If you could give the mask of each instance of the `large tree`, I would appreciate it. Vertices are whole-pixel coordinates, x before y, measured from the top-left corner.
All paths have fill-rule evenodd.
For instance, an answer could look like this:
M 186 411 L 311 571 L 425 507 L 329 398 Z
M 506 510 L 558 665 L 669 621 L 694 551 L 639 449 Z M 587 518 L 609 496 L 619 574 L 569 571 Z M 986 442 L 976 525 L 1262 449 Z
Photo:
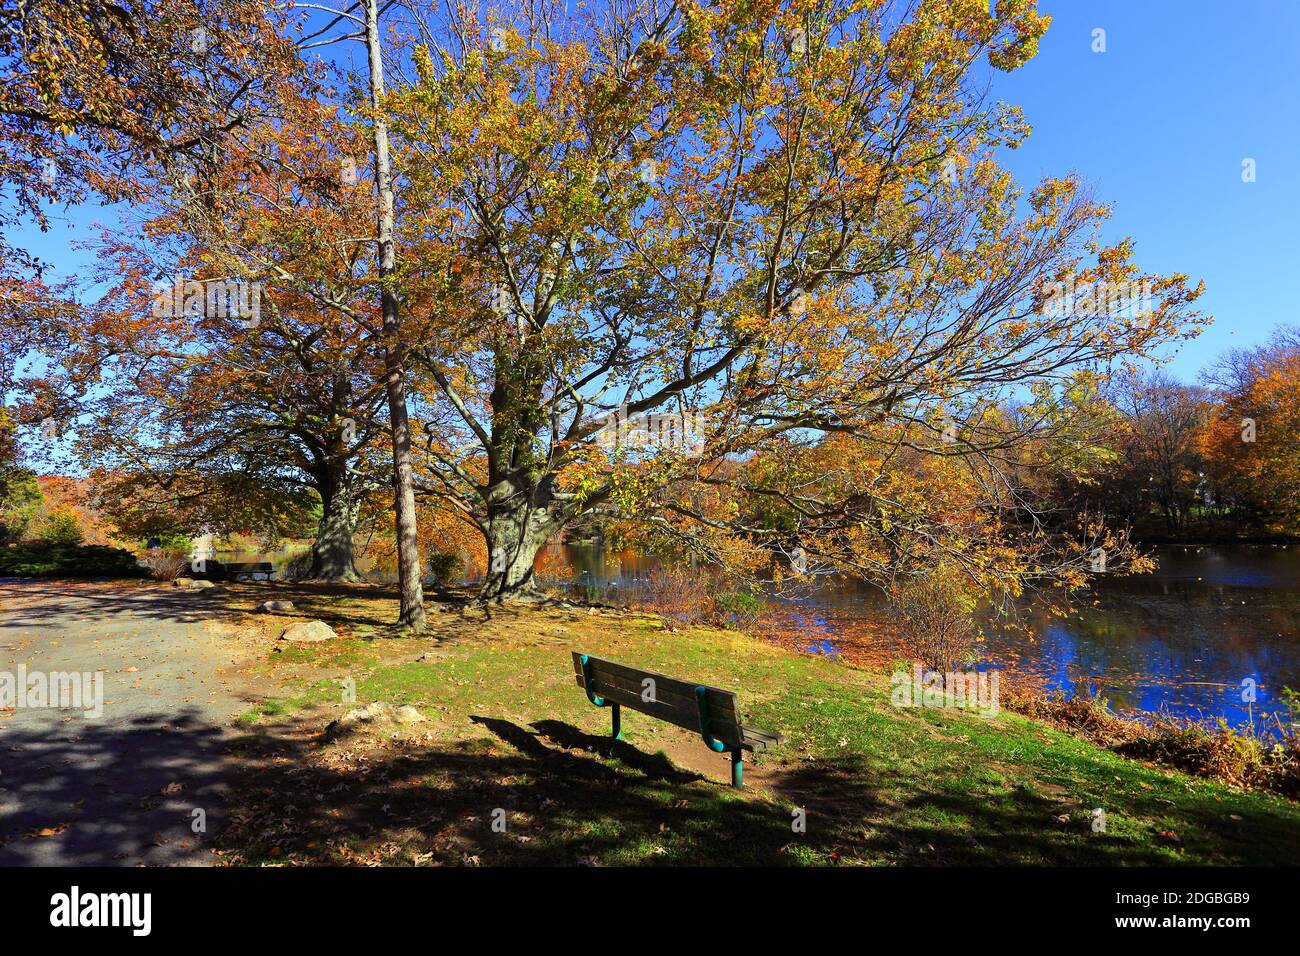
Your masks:
M 86 418 L 80 452 L 121 492 L 128 491 L 165 513 L 184 512 L 221 529 L 244 527 L 252 503 L 278 491 L 296 499 L 304 488 L 314 492 L 322 509 L 312 556 L 311 576 L 331 580 L 354 579 L 353 536 L 365 497 L 387 484 L 375 440 L 382 431 L 385 367 L 376 344 L 382 332 L 372 267 L 373 240 L 355 226 L 372 215 L 374 200 L 357 177 L 355 156 L 364 155 L 363 131 L 337 117 L 321 84 L 306 78 L 280 89 L 273 103 L 275 120 L 232 131 L 198 162 L 176 163 L 173 176 L 155 181 L 137 206 L 144 216 L 130 235 L 103 237 L 101 273 L 116 284 L 97 304 L 64 365 L 64 391 Z M 228 502 L 237 485 L 250 491 L 246 499 Z
M 823 565 L 874 573 L 864 554 L 900 555 L 921 540 L 976 574 L 999 554 L 1037 556 L 999 563 L 1001 585 L 1078 566 L 1078 554 L 1031 545 L 1043 529 L 1011 474 L 1049 461 L 1039 452 L 1072 427 L 1062 395 L 1084 373 L 1098 374 L 1180 336 L 1196 294 L 1181 276 L 1143 275 L 1129 241 L 1101 247 L 1096 232 L 1106 213 L 1074 179 L 1048 180 L 1022 193 L 995 158 L 1028 134 L 1017 110 L 988 102 L 975 82 L 984 64 L 1012 70 L 1030 58 L 1047 23 L 1030 2 L 924 0 L 911 4 L 822 0 L 763 4 L 719 2 L 617 2 L 590 16 L 543 4 L 496 9 L 483 25 L 462 8 L 424 18 L 412 60 L 417 77 L 388 96 L 399 185 L 402 286 L 410 298 L 407 332 L 433 417 L 455 425 L 426 435 L 426 488 L 477 523 L 492 555 L 482 597 L 503 600 L 531 590 L 533 559 L 543 541 L 580 515 L 597 511 L 672 531 L 680 545 L 722 561 L 721 538 L 791 553 L 808 533 Z M 926 488 L 957 457 L 988 501 L 982 520 L 956 523 Z M 1146 302 L 1067 304 L 1048 299 L 1054 285 L 1117 287 L 1146 280 Z M 795 516 L 791 528 L 745 521 L 753 507 L 703 506 L 717 485 L 753 500 L 771 498 Z M 829 468 L 834 461 L 870 463 L 804 496 L 794 468 Z M 1016 420 L 983 428 L 984 410 L 1014 402 Z M 879 467 L 893 476 L 890 492 L 867 480 Z M 920 460 L 890 471 L 898 447 Z M 644 444 L 646 415 L 661 439 Z M 890 519 L 905 499 L 908 522 Z

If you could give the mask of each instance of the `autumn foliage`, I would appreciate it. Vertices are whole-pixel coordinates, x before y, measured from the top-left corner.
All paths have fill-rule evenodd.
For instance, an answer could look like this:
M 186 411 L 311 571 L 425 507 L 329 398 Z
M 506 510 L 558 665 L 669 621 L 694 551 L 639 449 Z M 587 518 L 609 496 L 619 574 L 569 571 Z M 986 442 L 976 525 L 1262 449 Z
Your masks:
M 1100 241 L 1109 210 L 1073 175 L 1019 185 L 998 159 L 1030 134 L 1018 109 L 976 96 L 981 70 L 1016 70 L 1032 57 L 1049 22 L 1031 0 L 982 0 L 615 3 L 598 13 L 561 4 L 411 5 L 410 19 L 368 35 L 368 66 L 310 62 L 294 44 L 309 27 L 256 0 L 159 0 L 133 7 L 78 3 L 2 53 L 15 81 L 0 103 L 9 146 L 46 135 L 65 198 L 94 194 L 131 201 L 131 226 L 101 238 L 101 297 L 83 306 L 28 283 L 9 319 L 49 345 L 50 373 L 21 383 L 24 416 L 80 422 L 79 454 L 115 511 L 136 528 L 163 512 L 186 526 L 285 531 L 316 519 L 313 574 L 349 579 L 356 547 L 412 565 L 393 533 L 393 487 L 401 522 L 408 450 L 420 503 L 415 544 L 481 565 L 485 601 L 529 595 L 538 551 L 579 522 L 732 579 L 775 588 L 838 573 L 890 587 L 941 566 L 973 593 L 1015 596 L 1034 586 L 1081 584 L 1098 548 L 1116 571 L 1146 566 L 1106 514 L 1059 493 L 1088 486 L 1115 455 L 1105 440 L 1110 375 L 1198 332 L 1198 282 L 1143 269 L 1134 240 Z M 206 307 L 159 308 L 158 280 L 251 284 L 259 294 L 257 321 Z M 1063 287 L 1148 289 L 1140 305 L 1086 295 L 1087 308 L 1053 298 Z M 46 187 L 38 167 L 13 161 L 5 177 L 30 191 Z M 680 422 L 668 443 L 630 440 L 646 422 Z M 370 64 L 389 64 L 382 96 Z M 56 143 L 70 129 L 90 152 Z

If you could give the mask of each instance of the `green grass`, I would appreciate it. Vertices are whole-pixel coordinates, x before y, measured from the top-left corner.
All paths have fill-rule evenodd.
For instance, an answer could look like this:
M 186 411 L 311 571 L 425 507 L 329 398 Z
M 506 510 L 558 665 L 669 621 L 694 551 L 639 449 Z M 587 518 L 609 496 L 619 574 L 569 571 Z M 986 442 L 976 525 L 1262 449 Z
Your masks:
M 252 723 L 294 712 L 337 713 L 344 679 L 354 680 L 358 706 L 374 700 L 415 704 L 429 717 L 416 742 L 388 742 L 360 768 L 299 768 L 260 780 L 269 801 L 286 790 L 339 794 L 336 810 L 279 819 L 270 806 L 250 805 L 248 829 L 234 829 L 234 859 L 246 862 L 286 858 L 335 863 L 377 853 L 387 862 L 839 864 L 1288 864 L 1300 859 L 1300 806 L 1133 761 L 1041 723 L 1004 711 L 991 718 L 954 710 L 901 710 L 890 705 L 888 675 L 786 650 L 736 633 L 705 629 L 665 634 L 651 617 L 589 619 L 524 614 L 492 635 L 452 642 L 427 661 L 393 661 L 394 648 L 430 647 L 429 641 L 345 641 L 273 655 L 272 671 L 286 673 L 287 698 L 259 706 Z M 572 648 L 736 691 L 747 722 L 786 735 L 785 745 L 757 760 L 749 789 L 726 788 L 726 757 L 709 754 L 697 738 L 640 714 L 624 711 L 625 742 L 608 742 L 608 711 L 592 707 L 573 682 L 569 653 Z M 513 813 L 502 835 L 487 824 L 494 807 Z M 1106 810 L 1106 832 L 1092 832 L 1092 808 Z M 790 825 L 796 807 L 806 812 L 807 830 L 797 834 Z M 705 777 L 681 771 L 683 754 Z M 678 755 L 676 768 L 659 750 Z

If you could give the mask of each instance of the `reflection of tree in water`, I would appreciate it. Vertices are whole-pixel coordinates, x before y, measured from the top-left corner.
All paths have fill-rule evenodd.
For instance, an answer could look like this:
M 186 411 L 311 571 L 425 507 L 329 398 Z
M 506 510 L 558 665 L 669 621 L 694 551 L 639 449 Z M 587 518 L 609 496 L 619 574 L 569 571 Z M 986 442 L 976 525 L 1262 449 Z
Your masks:
M 1118 709 L 1164 710 L 1182 717 L 1222 717 L 1237 725 L 1281 710 L 1279 694 L 1283 686 L 1300 686 L 1300 643 L 1296 628 L 1298 597 L 1289 591 L 1181 586 L 1157 593 L 1137 593 L 1125 583 L 1116 592 L 1102 590 L 1069 619 L 1050 622 L 1042 618 L 1035 654 L 1014 645 L 1014 636 L 999 635 L 991 641 L 994 656 L 1015 656 L 1021 666 L 1042 675 L 1050 686 L 1074 694 L 1101 693 Z M 1252 707 L 1241 701 L 1242 680 L 1250 677 L 1259 684 Z
M 1159 568 L 1150 576 L 1099 576 L 1094 592 L 1078 596 L 1075 612 L 1065 618 L 1052 616 L 1032 601 L 1023 602 L 1007 626 L 987 618 L 979 665 L 1039 678 L 1048 688 L 1107 697 L 1116 709 L 1155 711 L 1163 708 L 1182 717 L 1223 717 L 1237 725 L 1281 710 L 1279 698 L 1283 686 L 1300 687 L 1300 547 L 1174 547 L 1158 548 Z M 879 590 L 839 580 L 800 597 L 771 604 L 762 630 L 768 638 L 807 653 L 840 655 L 849 662 L 885 665 L 907 656 Z M 563 544 L 566 572 L 604 589 L 617 585 L 630 598 L 658 564 L 657 559 L 631 550 L 609 552 L 598 543 Z M 1258 682 L 1257 699 L 1249 709 L 1241 700 L 1241 681 L 1247 677 Z

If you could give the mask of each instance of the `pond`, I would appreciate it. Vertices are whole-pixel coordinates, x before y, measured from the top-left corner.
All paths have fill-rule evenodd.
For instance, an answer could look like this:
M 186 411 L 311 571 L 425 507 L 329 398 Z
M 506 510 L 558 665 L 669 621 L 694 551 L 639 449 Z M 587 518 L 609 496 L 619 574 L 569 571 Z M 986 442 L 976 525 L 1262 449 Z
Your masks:
M 980 666 L 1001 667 L 1039 676 L 1050 690 L 1104 695 L 1117 710 L 1163 711 L 1180 717 L 1224 719 L 1234 726 L 1259 725 L 1287 717 L 1280 698 L 1284 686 L 1300 691 L 1300 545 L 1233 545 L 1212 547 L 1170 546 L 1153 549 L 1159 565 L 1153 574 L 1127 577 L 1099 576 L 1091 594 L 1079 595 L 1077 616 L 1053 618 L 1030 602 L 1025 611 L 1028 630 L 989 629 Z M 810 653 L 836 654 L 857 639 L 863 623 L 882 614 L 882 600 L 874 589 L 842 585 L 824 587 L 801 600 L 783 603 L 788 621 L 807 638 L 799 643 Z M 637 588 L 655 562 L 631 552 L 609 557 L 593 546 L 571 545 L 565 550 L 581 581 Z

